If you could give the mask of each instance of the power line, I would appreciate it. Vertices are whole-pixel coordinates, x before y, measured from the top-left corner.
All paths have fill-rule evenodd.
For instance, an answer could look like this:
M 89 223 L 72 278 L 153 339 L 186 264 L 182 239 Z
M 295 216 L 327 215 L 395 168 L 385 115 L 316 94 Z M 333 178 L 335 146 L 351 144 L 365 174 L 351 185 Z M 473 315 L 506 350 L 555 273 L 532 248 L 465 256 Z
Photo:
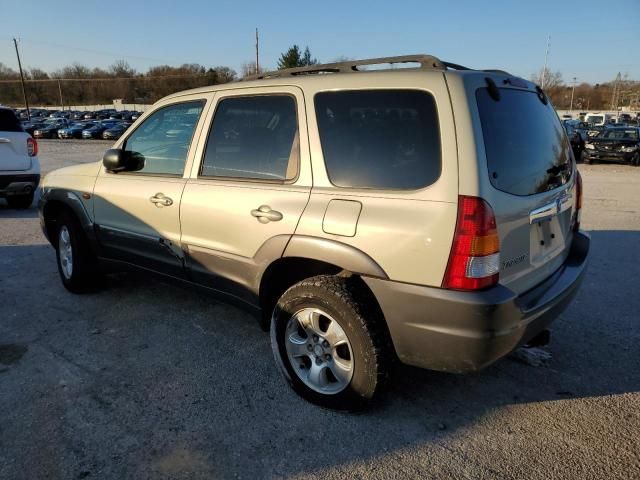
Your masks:
M 202 74 L 178 74 L 174 75 L 150 76 L 124 77 L 111 77 L 89 78 L 60 78 L 34 79 L 25 79 L 24 82 L 27 83 L 65 82 L 82 82 L 105 81 L 118 81 L 125 80 L 142 81 L 172 78 L 189 78 L 208 77 L 210 73 L 206 73 Z M 0 83 L 6 84 L 9 83 L 16 83 L 20 82 L 19 78 L 14 80 L 0 80 Z
M 22 43 L 46 45 L 52 47 L 80 51 L 100 55 L 113 57 L 119 59 L 134 59 L 167 63 L 167 58 L 161 58 L 132 55 L 126 55 L 118 53 L 100 50 L 91 49 L 71 45 L 61 44 L 54 42 L 30 39 L 20 38 Z M 181 62 L 174 59 L 168 59 L 176 63 L 190 63 L 188 62 Z

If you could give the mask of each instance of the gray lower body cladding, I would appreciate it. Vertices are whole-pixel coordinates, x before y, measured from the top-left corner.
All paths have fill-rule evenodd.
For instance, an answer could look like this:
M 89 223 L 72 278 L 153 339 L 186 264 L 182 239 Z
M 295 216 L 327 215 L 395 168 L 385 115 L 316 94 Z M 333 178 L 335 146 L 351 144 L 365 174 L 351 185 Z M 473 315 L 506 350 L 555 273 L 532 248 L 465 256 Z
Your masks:
M 386 319 L 397 355 L 403 363 L 429 369 L 460 373 L 482 369 L 525 343 L 547 327 L 564 310 L 576 293 L 586 270 L 590 239 L 588 235 L 581 232 L 575 234 L 570 253 L 565 262 L 552 276 L 531 290 L 519 296 L 502 285 L 480 292 L 461 292 L 364 277 L 378 300 Z

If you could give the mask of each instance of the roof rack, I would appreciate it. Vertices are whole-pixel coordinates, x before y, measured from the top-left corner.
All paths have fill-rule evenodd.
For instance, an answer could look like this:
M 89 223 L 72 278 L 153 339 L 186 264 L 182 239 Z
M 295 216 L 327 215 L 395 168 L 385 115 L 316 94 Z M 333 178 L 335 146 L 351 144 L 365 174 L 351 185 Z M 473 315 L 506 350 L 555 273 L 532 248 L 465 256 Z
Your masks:
M 412 55 L 385 57 L 357 60 L 352 60 L 340 62 L 324 64 L 320 64 L 279 70 L 252 75 L 245 77 L 240 80 L 245 81 L 274 78 L 312 74 L 343 73 L 350 73 L 362 71 L 359 67 L 388 64 L 390 65 L 404 63 L 417 63 L 421 65 L 415 69 L 422 70 L 438 70 L 442 71 L 450 69 L 457 70 L 473 70 L 469 68 L 455 63 L 445 62 L 434 56 L 423 54 Z M 508 74 L 507 72 L 496 70 L 479 70 L 491 73 L 499 73 Z
M 252 80 L 273 78 L 308 74 L 341 73 L 355 72 L 362 71 L 357 67 L 385 64 L 412 63 L 420 63 L 419 69 L 428 70 L 445 70 L 448 68 L 454 68 L 460 66 L 443 62 L 436 57 L 429 55 L 420 54 L 418 55 L 411 55 L 375 58 L 359 60 L 352 60 L 333 63 L 313 65 L 302 67 L 291 68 L 258 74 L 245 77 L 243 80 Z

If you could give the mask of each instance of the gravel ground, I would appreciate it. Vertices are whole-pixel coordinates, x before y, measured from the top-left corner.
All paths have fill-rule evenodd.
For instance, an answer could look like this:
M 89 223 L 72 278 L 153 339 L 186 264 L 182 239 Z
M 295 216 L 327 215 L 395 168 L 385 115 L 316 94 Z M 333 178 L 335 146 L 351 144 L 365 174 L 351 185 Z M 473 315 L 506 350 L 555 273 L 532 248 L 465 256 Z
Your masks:
M 399 366 L 389 389 L 372 410 L 360 415 L 340 414 L 314 407 L 295 396 L 280 378 L 273 363 L 268 339 L 251 317 L 237 309 L 214 302 L 204 294 L 130 274 L 111 277 L 105 290 L 82 296 L 69 295 L 59 282 L 53 251 L 40 232 L 35 208 L 20 213 L 0 204 L 0 479 L 43 478 L 381 478 L 548 478 L 613 479 L 640 478 L 640 295 L 634 294 L 640 275 L 640 211 L 638 204 L 640 169 L 616 165 L 581 166 L 586 192 L 583 225 L 593 236 L 590 271 L 576 300 L 554 325 L 548 365 L 536 368 L 507 358 L 476 375 L 454 376 Z M 97 160 L 110 143 L 85 141 L 41 141 L 41 160 L 44 173 L 63 165 Z

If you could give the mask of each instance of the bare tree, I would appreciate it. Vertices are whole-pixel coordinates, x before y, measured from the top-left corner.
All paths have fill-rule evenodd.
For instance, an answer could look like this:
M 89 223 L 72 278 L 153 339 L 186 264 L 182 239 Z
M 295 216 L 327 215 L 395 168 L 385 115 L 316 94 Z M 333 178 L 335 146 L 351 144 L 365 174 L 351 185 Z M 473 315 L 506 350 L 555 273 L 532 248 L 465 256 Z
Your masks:
M 109 71 L 113 76 L 118 77 L 132 77 L 136 74 L 136 70 L 131 67 L 125 60 L 118 60 L 113 64 L 109 67 Z
M 266 70 L 261 66 L 257 68 L 255 60 L 250 62 L 246 62 L 242 64 L 241 69 L 241 74 L 242 78 L 253 75 L 258 74 L 264 73 Z
M 564 86 L 564 82 L 560 71 L 553 72 L 547 69 L 540 69 L 539 73 L 536 73 L 531 76 L 531 80 L 535 83 L 539 85 L 544 85 L 544 89 L 547 91 L 560 87 Z M 544 82 L 542 81 L 544 76 Z

